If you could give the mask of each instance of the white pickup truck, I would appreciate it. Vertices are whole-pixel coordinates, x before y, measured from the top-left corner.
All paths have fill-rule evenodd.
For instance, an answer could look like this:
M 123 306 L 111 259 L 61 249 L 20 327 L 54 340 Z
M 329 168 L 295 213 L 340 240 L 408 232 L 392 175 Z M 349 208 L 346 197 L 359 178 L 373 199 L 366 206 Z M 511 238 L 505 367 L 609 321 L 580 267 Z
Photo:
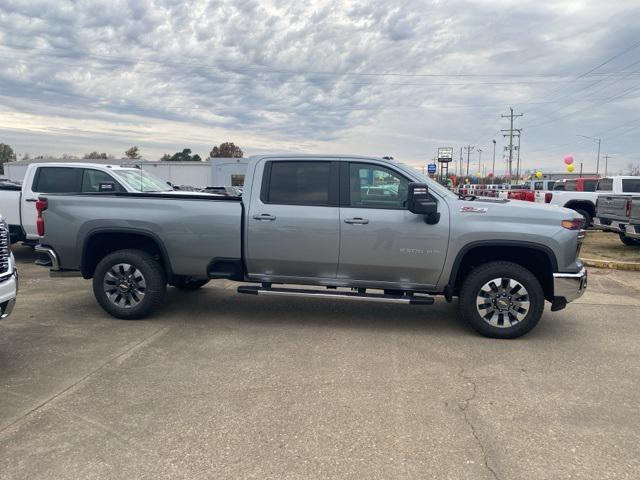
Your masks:
M 571 191 L 567 190 L 563 191 L 542 191 L 536 192 L 536 202 L 543 203 L 568 208 L 580 213 L 585 219 L 585 225 L 590 226 L 596 213 L 596 203 L 599 196 L 606 195 L 628 195 L 640 193 L 638 186 L 640 177 L 634 176 L 614 176 L 599 179 L 597 183 L 595 191 Z
M 75 193 L 106 192 L 175 192 L 168 184 L 148 173 L 136 168 L 88 163 L 35 163 L 28 166 L 22 185 L 0 184 L 0 211 L 9 227 L 11 243 L 21 241 L 34 244 L 38 241 L 36 226 L 37 213 L 34 205 L 40 193 Z

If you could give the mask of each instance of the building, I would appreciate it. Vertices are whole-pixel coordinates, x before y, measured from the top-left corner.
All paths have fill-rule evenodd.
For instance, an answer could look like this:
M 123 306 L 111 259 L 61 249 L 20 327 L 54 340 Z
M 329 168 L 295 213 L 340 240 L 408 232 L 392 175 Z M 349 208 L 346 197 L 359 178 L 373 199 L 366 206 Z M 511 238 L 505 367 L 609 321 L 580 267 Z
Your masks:
M 104 165 L 111 165 L 134 166 L 142 169 L 165 181 L 170 182 L 174 185 L 186 185 L 201 188 L 209 186 L 242 186 L 249 159 L 245 158 L 211 158 L 201 162 L 184 162 L 166 161 L 132 160 L 127 158 L 119 159 L 64 159 L 49 157 L 42 159 L 33 159 L 21 160 L 4 164 L 5 177 L 11 180 L 21 182 L 24 178 L 28 165 L 34 163 L 73 162 L 83 162 Z

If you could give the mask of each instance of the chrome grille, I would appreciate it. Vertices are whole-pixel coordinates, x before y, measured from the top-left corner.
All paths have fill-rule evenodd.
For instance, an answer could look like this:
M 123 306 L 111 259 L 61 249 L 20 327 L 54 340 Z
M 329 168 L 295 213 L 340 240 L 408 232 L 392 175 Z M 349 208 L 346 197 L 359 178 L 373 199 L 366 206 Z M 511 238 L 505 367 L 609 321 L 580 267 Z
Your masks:
M 9 268 L 10 250 L 10 239 L 9 231 L 6 225 L 0 223 L 0 274 L 8 272 Z

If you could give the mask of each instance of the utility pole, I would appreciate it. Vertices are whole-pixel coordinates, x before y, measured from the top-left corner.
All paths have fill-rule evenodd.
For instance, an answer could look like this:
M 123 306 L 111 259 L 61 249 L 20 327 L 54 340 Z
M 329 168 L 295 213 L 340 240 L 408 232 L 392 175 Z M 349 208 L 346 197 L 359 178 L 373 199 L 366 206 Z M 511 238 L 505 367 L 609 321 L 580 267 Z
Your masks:
M 517 129 L 517 137 L 518 141 L 517 150 L 517 159 L 516 174 L 516 178 L 519 179 L 520 171 L 520 147 L 521 129 Z
M 473 151 L 475 147 L 470 145 L 467 146 L 463 148 L 467 151 L 467 158 L 466 173 L 466 177 L 467 179 L 469 175 L 469 171 L 470 155 L 471 151 Z
M 511 179 L 512 171 L 513 153 L 513 149 L 514 125 L 514 118 L 523 116 L 523 114 L 514 114 L 513 108 L 509 107 L 510 112 L 508 115 L 502 114 L 501 117 L 510 119 L 510 125 L 509 129 L 500 130 L 509 134 L 503 134 L 504 137 L 509 137 L 509 145 L 508 149 L 509 151 L 508 168 L 509 176 Z
M 459 167 L 459 176 L 462 176 L 463 170 L 463 147 L 460 148 Z
M 579 177 L 582 178 L 583 167 L 583 163 L 581 161 L 580 166 Z
M 479 160 L 478 166 L 478 170 L 479 176 L 483 176 L 482 175 L 481 158 L 483 149 L 478 148 Z M 478 179 L 478 182 L 480 182 L 480 179 Z
M 594 141 L 598 143 L 597 155 L 596 172 L 596 177 L 600 176 L 599 175 L 599 162 L 600 158 L 601 142 L 601 138 L 597 137 L 592 137 L 584 135 L 578 134 L 577 135 L 577 136 L 588 139 Z
M 605 154 L 603 158 L 605 159 L 605 172 L 604 176 L 606 177 L 608 174 L 608 160 L 611 156 L 607 154 Z
M 491 184 L 495 183 L 494 182 L 495 176 L 495 164 L 496 146 L 496 139 L 492 140 L 493 144 L 493 154 L 492 167 L 491 174 L 492 172 Z

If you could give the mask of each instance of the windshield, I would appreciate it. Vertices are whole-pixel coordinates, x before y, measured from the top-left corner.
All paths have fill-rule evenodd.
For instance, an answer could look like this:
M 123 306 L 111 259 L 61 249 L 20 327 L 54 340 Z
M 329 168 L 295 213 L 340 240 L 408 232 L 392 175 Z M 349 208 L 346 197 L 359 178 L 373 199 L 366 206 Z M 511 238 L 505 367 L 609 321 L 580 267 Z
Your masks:
M 457 198 L 457 195 L 454 193 L 422 173 L 417 169 L 407 164 L 398 162 L 394 162 L 394 164 L 413 176 L 420 182 L 428 184 L 430 189 L 432 189 L 436 191 L 442 195 L 445 195 L 450 197 Z
M 173 189 L 164 182 L 156 177 L 142 170 L 134 169 L 117 169 L 112 171 L 116 176 L 126 184 L 129 189 L 139 192 L 160 192 L 173 191 Z

